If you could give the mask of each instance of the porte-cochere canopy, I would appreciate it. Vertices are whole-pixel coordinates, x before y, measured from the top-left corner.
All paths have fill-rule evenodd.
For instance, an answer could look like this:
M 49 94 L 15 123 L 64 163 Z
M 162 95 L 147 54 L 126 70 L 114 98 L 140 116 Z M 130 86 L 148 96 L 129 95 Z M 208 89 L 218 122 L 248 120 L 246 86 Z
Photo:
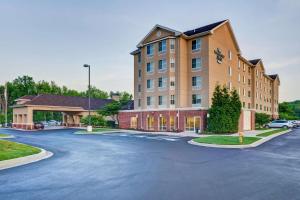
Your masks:
M 31 95 L 21 97 L 16 100 L 16 105 L 12 106 L 13 110 L 13 128 L 34 129 L 33 115 L 33 111 L 48 111 L 63 112 L 63 126 L 79 126 L 81 117 L 87 116 L 89 109 L 88 98 L 82 97 L 64 96 L 58 95 L 43 94 L 31 96 Z M 91 114 L 96 114 L 96 111 L 102 108 L 107 104 L 112 102 L 112 99 L 97 99 L 91 98 Z

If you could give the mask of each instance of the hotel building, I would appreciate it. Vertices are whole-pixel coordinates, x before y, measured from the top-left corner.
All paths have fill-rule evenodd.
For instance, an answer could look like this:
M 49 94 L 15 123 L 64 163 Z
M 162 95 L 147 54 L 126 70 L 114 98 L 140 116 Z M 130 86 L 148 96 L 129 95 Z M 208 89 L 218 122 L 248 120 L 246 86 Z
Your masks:
M 255 128 L 255 112 L 266 113 L 274 118 L 278 118 L 278 98 L 280 81 L 278 75 L 267 75 L 265 71 L 265 67 L 261 59 L 249 60 L 243 57 L 231 26 L 229 20 L 225 20 L 184 32 L 180 32 L 160 25 L 155 25 L 145 37 L 138 44 L 136 50 L 131 53 L 134 58 L 134 110 L 129 110 L 120 112 L 119 117 L 120 128 L 128 128 L 153 131 L 195 131 L 196 129 L 203 130 L 206 128 L 207 114 L 208 110 L 212 103 L 212 98 L 214 90 L 217 84 L 227 86 L 230 90 L 235 89 L 238 91 L 242 105 L 242 112 L 239 125 L 239 130 L 250 130 Z

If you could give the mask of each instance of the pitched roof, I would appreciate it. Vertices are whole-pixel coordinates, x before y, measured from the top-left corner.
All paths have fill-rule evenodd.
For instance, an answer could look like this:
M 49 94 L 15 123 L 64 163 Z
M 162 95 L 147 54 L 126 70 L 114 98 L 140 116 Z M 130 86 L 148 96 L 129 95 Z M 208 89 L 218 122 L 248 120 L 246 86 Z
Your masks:
M 262 59 L 254 59 L 252 60 L 248 60 L 251 64 L 255 65 Z
M 190 36 L 201 33 L 210 31 L 220 25 L 226 21 L 228 20 L 223 20 L 218 22 L 217 22 L 204 26 L 191 30 L 184 32 L 185 35 Z
M 58 106 L 75 107 L 79 107 L 85 109 L 83 110 L 88 110 L 88 98 L 84 97 L 68 96 L 57 95 L 47 94 L 40 94 L 42 95 L 32 96 L 35 98 L 33 98 L 29 101 L 26 102 L 22 105 L 30 105 L 51 106 Z M 102 108 L 107 104 L 113 101 L 112 99 L 99 99 L 91 98 L 91 110 L 97 110 Z M 24 99 L 25 95 L 24 97 L 18 98 L 20 99 Z
M 37 96 L 34 95 L 26 95 L 19 98 L 20 99 L 25 99 L 23 100 L 27 99 L 25 100 L 31 100 Z

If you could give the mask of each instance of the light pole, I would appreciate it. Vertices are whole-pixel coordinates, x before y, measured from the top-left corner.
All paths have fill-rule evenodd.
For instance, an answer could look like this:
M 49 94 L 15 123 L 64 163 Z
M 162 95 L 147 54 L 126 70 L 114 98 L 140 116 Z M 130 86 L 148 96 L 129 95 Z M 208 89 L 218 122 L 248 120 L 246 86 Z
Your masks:
M 88 119 L 89 123 L 87 127 L 87 131 L 90 132 L 92 132 L 91 119 L 90 110 L 92 109 L 90 108 L 91 104 L 90 89 L 90 65 L 86 64 L 84 64 L 83 67 L 88 68 L 88 110 L 89 108 L 88 113 Z

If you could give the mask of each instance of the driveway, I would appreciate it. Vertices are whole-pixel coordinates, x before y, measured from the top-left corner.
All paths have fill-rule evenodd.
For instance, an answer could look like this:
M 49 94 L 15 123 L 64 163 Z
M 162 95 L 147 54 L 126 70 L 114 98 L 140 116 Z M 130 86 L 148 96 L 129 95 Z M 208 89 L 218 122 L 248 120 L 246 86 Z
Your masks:
M 17 137 L 11 140 L 41 147 L 54 153 L 53 157 L 39 162 L 6 170 L 0 171 L 0 200 L 48 199 L 59 200 L 95 199 L 100 200 L 111 199 L 142 200 L 173 199 L 202 199 L 206 200 L 213 199 L 244 200 L 263 199 L 270 200 L 299 199 L 300 193 L 300 129 L 274 139 L 254 149 L 218 149 L 194 146 L 186 143 L 191 138 L 179 138 L 175 136 L 150 135 L 132 135 L 124 133 L 101 135 L 73 135 L 74 129 L 50 130 L 30 133 L 10 130 L 1 130 L 1 133 L 10 133 Z

